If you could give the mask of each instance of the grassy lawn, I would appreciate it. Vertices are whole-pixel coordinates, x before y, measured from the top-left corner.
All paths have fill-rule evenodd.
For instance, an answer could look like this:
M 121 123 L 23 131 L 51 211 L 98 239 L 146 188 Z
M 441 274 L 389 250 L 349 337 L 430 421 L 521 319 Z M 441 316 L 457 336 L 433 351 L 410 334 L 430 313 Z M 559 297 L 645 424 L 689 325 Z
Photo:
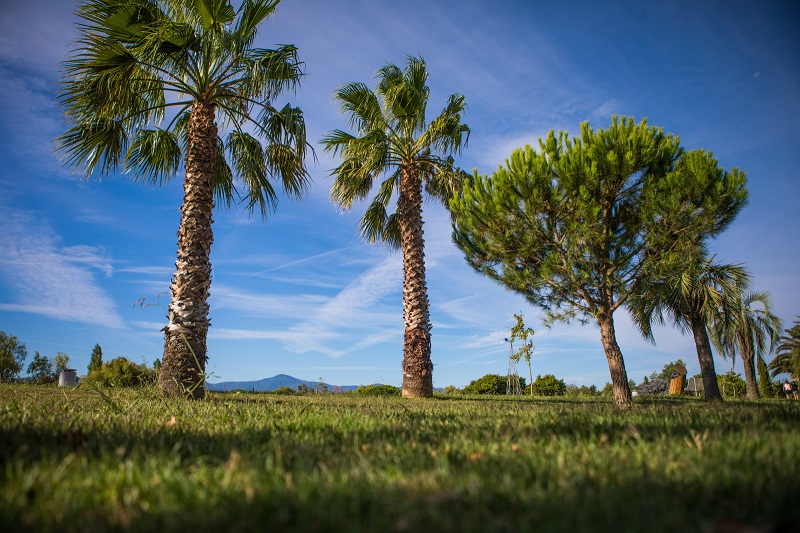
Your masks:
M 0 385 L 0 530 L 104 531 L 108 530 L 193 531 L 294 530 L 309 531 L 727 531 L 735 525 L 785 531 L 800 528 L 800 401 L 729 402 L 716 408 L 694 399 L 638 401 L 634 409 L 620 413 L 608 402 L 493 398 L 440 398 L 418 401 L 333 395 L 297 397 L 242 393 L 214 393 L 204 402 L 162 399 L 149 390 L 67 390 L 49 386 Z

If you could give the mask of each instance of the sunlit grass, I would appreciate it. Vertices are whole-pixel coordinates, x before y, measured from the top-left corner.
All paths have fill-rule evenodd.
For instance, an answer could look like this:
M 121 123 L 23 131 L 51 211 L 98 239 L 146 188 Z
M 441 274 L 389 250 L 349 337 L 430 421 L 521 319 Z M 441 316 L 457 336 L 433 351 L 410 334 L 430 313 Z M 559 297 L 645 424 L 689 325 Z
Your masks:
M 76 390 L 24 385 L 0 385 L 0 530 L 257 530 L 414 531 L 426 530 L 585 531 L 630 530 L 667 531 L 697 523 L 702 531 L 728 521 L 746 525 L 786 527 L 800 520 L 800 482 L 796 476 L 800 457 L 800 401 L 731 402 L 717 408 L 692 399 L 639 402 L 634 409 L 621 413 L 609 402 L 495 398 L 441 398 L 414 401 L 400 398 L 365 398 L 338 395 L 292 396 L 240 393 L 211 394 L 206 402 L 194 402 L 157 397 L 152 390 Z

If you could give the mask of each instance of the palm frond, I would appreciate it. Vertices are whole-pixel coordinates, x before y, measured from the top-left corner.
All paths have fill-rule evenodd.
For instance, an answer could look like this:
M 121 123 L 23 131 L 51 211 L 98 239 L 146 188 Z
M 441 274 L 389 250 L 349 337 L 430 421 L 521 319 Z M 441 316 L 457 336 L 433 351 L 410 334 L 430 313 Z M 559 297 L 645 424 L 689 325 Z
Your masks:
M 364 83 L 350 83 L 340 88 L 336 93 L 334 99 L 340 103 L 340 109 L 342 113 L 347 115 L 351 126 L 361 133 L 376 129 L 386 130 L 387 125 L 380 104 L 376 95 Z
M 235 131 L 229 134 L 226 144 L 226 149 L 236 175 L 242 180 L 246 187 L 245 198 L 247 210 L 252 212 L 257 206 L 264 217 L 277 206 L 277 194 L 268 178 L 265 152 L 260 142 L 254 137 L 246 133 Z
M 264 49 L 250 50 L 245 56 L 240 59 L 241 69 L 244 74 L 241 78 L 228 81 L 224 85 L 236 85 L 239 89 L 241 95 L 247 98 L 272 100 L 287 90 L 295 90 L 299 84 L 303 74 L 304 63 L 299 60 L 297 48 L 292 45 L 285 45 L 275 49 Z
M 120 163 L 128 143 L 128 133 L 121 122 L 112 120 L 101 120 L 99 121 L 78 123 L 56 139 L 65 164 L 75 169 L 82 168 L 86 176 L 92 175 L 96 168 L 103 174 L 108 174 L 116 171 Z
M 180 168 L 182 151 L 179 141 L 173 133 L 160 129 L 147 130 L 143 129 L 137 132 L 128 150 L 124 160 L 126 173 L 130 173 L 134 181 L 144 181 L 154 185 L 158 185 L 172 178 Z
M 239 37 L 238 41 L 239 47 L 236 51 L 241 52 L 251 46 L 257 34 L 257 28 L 264 20 L 274 12 L 281 0 L 245 0 L 242 4 L 235 29 L 235 32 Z

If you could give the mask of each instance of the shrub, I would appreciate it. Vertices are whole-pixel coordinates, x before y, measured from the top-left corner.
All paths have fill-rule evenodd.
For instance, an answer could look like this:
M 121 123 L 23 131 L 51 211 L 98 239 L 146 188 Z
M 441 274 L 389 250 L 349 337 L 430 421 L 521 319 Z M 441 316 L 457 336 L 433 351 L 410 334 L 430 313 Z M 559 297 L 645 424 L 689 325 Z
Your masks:
M 649 381 L 638 386 L 637 391 L 640 395 L 662 395 L 667 393 L 669 389 L 669 384 L 667 380 L 660 377 L 652 377 Z
M 742 376 L 731 370 L 726 373 L 721 375 L 717 375 L 718 386 L 724 397 L 739 397 L 744 396 L 746 389 L 746 383 Z
M 587 386 L 583 385 L 579 387 L 573 384 L 566 385 L 565 395 L 569 397 L 592 397 L 599 396 L 601 393 L 595 385 Z
M 287 386 L 281 386 L 271 391 L 272 394 L 283 395 L 294 395 L 299 394 L 297 390 Z
M 395 386 L 380 384 L 375 384 L 373 385 L 360 385 L 353 393 L 360 396 L 401 396 L 401 389 Z
M 463 390 L 464 393 L 469 394 L 505 394 L 507 382 L 506 377 L 495 374 L 488 374 L 476 380 L 471 381 Z
M 147 368 L 144 364 L 135 364 L 124 357 L 120 357 L 102 364 L 100 368 L 89 373 L 85 380 L 86 383 L 104 386 L 127 387 L 132 387 L 154 383 L 156 380 L 156 370 Z
M 540 396 L 561 396 L 565 395 L 567 387 L 564 381 L 551 374 L 547 374 L 543 376 L 537 374 L 537 378 L 533 381 L 533 394 Z
M 443 390 L 443 394 L 448 395 L 453 395 L 457 394 L 462 391 L 452 385 L 448 385 L 450 386 L 446 386 Z

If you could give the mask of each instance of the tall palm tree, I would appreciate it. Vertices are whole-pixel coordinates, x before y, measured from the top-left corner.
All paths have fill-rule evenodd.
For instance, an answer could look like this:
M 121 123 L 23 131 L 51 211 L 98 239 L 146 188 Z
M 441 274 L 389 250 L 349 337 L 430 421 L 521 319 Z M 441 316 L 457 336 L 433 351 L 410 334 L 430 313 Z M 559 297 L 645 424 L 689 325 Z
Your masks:
M 760 398 L 756 376 L 756 357 L 763 359 L 778 342 L 781 329 L 781 320 L 771 312 L 771 298 L 767 292 L 749 292 L 735 299 L 730 309 L 731 313 L 727 320 L 719 320 L 715 322 L 712 340 L 719 351 L 725 357 L 735 358 L 737 351 L 743 363 L 746 385 L 746 398 L 756 400 Z
M 449 200 L 459 189 L 465 174 L 453 166 L 453 158 L 467 143 L 470 128 L 461 122 L 466 102 L 462 95 L 453 93 L 439 116 L 426 124 L 425 116 L 429 93 L 426 64 L 422 58 L 410 57 L 404 69 L 389 63 L 376 73 L 377 86 L 374 92 L 363 83 L 350 83 L 339 89 L 335 95 L 356 134 L 334 129 L 321 140 L 326 150 L 341 157 L 342 163 L 330 172 L 334 179 L 331 194 L 332 200 L 347 209 L 368 196 L 376 179 L 383 178 L 360 223 L 360 235 L 369 242 L 383 241 L 393 248 L 401 247 L 403 257 L 404 285 L 403 294 L 405 331 L 403 369 L 403 395 L 409 397 L 432 396 L 432 373 L 429 308 L 425 271 L 422 210 L 423 190 L 446 206 Z M 396 194 L 396 210 L 390 214 L 390 203 Z
M 683 331 L 692 331 L 707 401 L 721 402 L 722 398 L 718 386 L 711 345 L 709 330 L 717 321 L 724 320 L 728 315 L 733 295 L 738 295 L 741 288 L 748 286 L 750 278 L 747 272 L 739 265 L 720 265 L 713 262 L 713 258 L 706 255 L 705 250 L 702 246 L 685 254 L 668 270 L 651 275 L 628 301 L 628 310 L 645 338 L 653 340 L 652 323 L 665 324 L 664 314 L 668 316 L 671 322 Z
M 788 373 L 793 380 L 800 380 L 800 320 L 795 320 L 793 326 L 787 330 L 779 339 L 779 343 L 776 348 L 776 356 L 768 365 L 773 378 L 782 373 Z
M 164 393 L 203 397 L 211 272 L 212 218 L 215 202 L 227 207 L 240 199 L 250 213 L 258 209 L 263 217 L 276 206 L 278 194 L 272 181 L 278 181 L 287 195 L 301 197 L 309 178 L 303 162 L 307 145 L 302 111 L 289 105 L 279 109 L 272 104 L 282 93 L 297 86 L 303 71 L 294 46 L 284 45 L 271 50 L 252 47 L 260 24 L 273 13 L 280 0 L 244 0 L 237 11 L 227 0 L 83 0 L 78 9 L 80 36 L 65 64 L 60 101 L 70 127 L 56 142 L 67 164 L 85 172 L 87 177 L 96 172 L 106 175 L 122 171 L 137 180 L 156 185 L 184 173 L 184 195 L 175 274 L 171 283 L 171 298 L 159 386 Z M 228 135 L 220 135 L 218 118 Z

